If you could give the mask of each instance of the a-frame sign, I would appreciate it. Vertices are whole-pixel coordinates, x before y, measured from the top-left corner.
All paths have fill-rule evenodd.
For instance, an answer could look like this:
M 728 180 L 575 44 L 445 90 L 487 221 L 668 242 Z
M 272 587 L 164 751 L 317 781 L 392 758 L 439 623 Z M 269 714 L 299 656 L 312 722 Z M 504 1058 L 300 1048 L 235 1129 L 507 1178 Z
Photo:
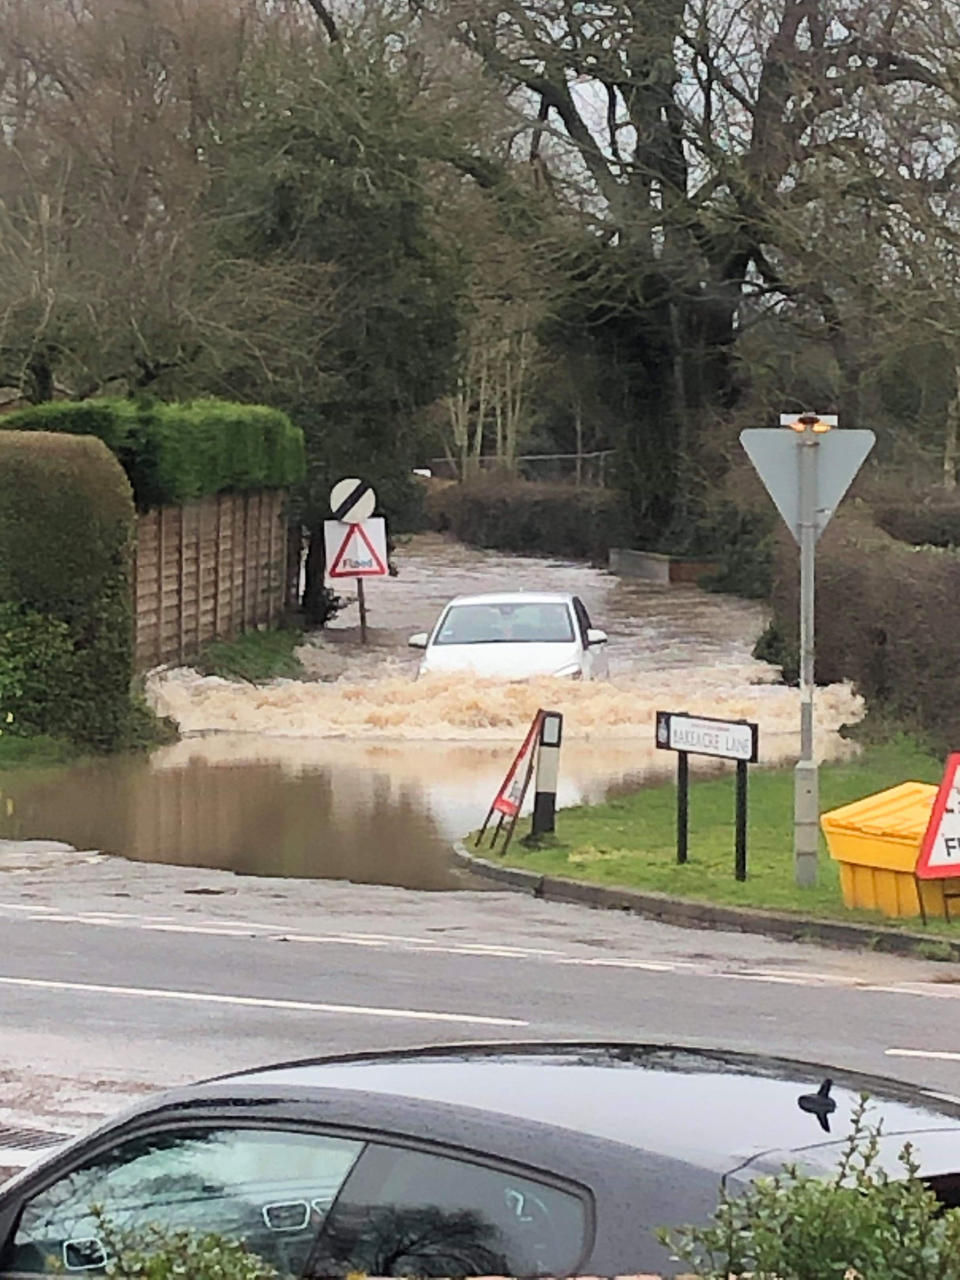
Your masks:
M 915 871 L 919 879 L 941 879 L 960 876 L 960 780 L 957 775 L 960 768 L 960 752 L 949 754 L 942 780 L 934 802 L 929 824 L 925 833 Z

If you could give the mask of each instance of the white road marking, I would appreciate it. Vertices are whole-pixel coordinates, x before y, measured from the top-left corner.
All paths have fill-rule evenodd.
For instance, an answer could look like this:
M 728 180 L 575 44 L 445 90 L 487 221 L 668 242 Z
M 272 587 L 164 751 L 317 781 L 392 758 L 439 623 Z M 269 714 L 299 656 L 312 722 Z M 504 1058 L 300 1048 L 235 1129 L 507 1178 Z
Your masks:
M 360 932 L 305 933 L 284 925 L 244 920 L 203 920 L 182 924 L 176 917 L 95 910 L 71 914 L 51 907 L 0 902 L 0 910 L 43 923 L 61 923 L 142 931 L 330 946 L 343 946 L 410 953 L 526 960 L 566 966 L 659 973 L 801 987 L 818 987 L 937 999 L 960 999 L 960 984 L 926 982 L 870 983 L 854 975 L 788 969 L 726 968 L 699 961 L 678 960 L 672 961 L 645 960 L 615 955 L 569 955 L 555 949 L 416 936 Z
M 952 1061 L 960 1061 L 960 1052 L 924 1050 L 901 1048 L 889 1048 L 885 1050 L 885 1056 Z
M 17 988 L 76 992 L 93 994 L 213 1004 L 303 1012 L 324 1013 L 431 1022 L 508 1027 L 527 1027 L 529 1023 L 522 1020 L 457 1013 L 313 1002 L 263 997 L 242 996 L 150 988 L 142 988 L 53 980 L 6 977 L 1 976 L 0 985 Z

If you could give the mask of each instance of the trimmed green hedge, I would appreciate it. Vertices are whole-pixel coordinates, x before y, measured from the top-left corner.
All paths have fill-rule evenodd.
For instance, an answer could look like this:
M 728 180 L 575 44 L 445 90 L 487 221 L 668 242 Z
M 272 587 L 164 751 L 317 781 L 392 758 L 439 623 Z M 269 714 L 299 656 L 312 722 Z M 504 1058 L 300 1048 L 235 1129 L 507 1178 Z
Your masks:
M 0 727 L 4 732 L 58 736 L 96 750 L 110 750 L 128 742 L 135 715 L 131 695 L 134 661 L 131 574 L 135 514 L 129 484 L 116 460 L 99 440 L 76 436 L 0 431 Z
M 305 478 L 304 435 L 283 412 L 269 407 L 208 400 L 180 403 L 141 403 L 119 399 L 101 399 L 78 402 L 51 402 L 21 410 L 0 419 L 0 426 L 11 430 L 52 432 L 99 437 L 117 457 L 131 482 L 137 507 L 143 510 L 164 505 L 177 505 L 192 499 L 223 492 L 292 486 Z

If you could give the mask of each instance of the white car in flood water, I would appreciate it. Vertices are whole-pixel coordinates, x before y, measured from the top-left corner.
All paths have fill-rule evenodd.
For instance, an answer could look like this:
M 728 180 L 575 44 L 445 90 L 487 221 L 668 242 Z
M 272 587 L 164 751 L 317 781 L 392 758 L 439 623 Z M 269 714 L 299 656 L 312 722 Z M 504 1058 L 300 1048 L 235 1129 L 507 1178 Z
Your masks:
M 446 606 L 432 632 L 411 636 L 410 646 L 424 651 L 418 674 L 465 672 L 492 679 L 520 680 L 540 676 L 555 676 L 582 679 L 604 678 L 607 674 L 606 633 L 592 627 L 587 611 L 579 597 L 567 594 L 522 592 L 457 597 Z

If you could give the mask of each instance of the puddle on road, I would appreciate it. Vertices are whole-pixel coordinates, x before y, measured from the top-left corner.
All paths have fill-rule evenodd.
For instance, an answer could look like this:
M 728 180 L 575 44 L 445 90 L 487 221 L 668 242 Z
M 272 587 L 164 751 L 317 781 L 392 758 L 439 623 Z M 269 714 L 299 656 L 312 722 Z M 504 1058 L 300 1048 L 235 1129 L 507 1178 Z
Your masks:
M 771 763 L 794 758 L 799 711 L 796 691 L 769 682 L 776 672 L 748 656 L 764 617 L 756 605 L 691 589 L 624 581 L 585 566 L 486 553 L 428 536 L 413 541 L 401 554 L 401 578 L 367 585 L 372 621 L 381 624 L 368 651 L 358 651 L 350 607 L 307 656 L 309 668 L 338 678 L 306 682 L 283 681 L 260 688 L 173 671 L 155 674 L 148 691 L 159 711 L 174 715 L 189 738 L 142 758 L 89 762 L 43 777 L 12 774 L 3 779 L 0 837 L 48 838 L 141 860 L 229 869 L 245 874 L 337 878 L 434 890 L 477 886 L 465 872 L 451 865 L 449 841 L 480 824 L 523 732 L 538 707 L 549 706 L 565 713 L 560 804 L 602 800 L 606 795 L 673 772 L 674 757 L 652 747 L 654 712 L 659 708 L 759 720 L 762 760 Z M 509 685 L 444 677 L 414 683 L 406 636 L 431 625 L 443 603 L 457 592 L 520 588 L 576 591 L 610 637 L 611 681 L 593 684 L 551 680 Z M 861 714 L 860 705 L 845 686 L 834 686 L 818 694 L 819 752 L 825 758 L 851 751 L 835 731 Z

